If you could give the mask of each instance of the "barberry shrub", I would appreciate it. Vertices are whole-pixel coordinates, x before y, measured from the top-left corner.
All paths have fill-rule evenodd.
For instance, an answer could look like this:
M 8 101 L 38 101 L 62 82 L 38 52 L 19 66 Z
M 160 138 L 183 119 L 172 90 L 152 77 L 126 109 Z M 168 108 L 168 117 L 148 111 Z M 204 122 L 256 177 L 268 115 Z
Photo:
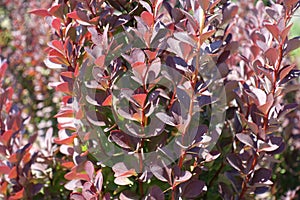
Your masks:
M 288 144 L 298 148 L 296 143 L 291 144 L 289 140 L 297 134 L 299 110 L 295 93 L 299 87 L 297 80 L 300 72 L 295 65 L 290 62 L 289 53 L 300 46 L 300 38 L 289 38 L 289 32 L 292 26 L 290 20 L 300 3 L 294 0 L 272 1 L 265 4 L 261 1 L 240 1 L 235 3 L 228 1 L 197 1 L 189 0 L 183 1 L 143 0 L 135 1 L 66 0 L 56 2 L 48 9 L 32 9 L 31 13 L 44 17 L 52 27 L 53 39 L 46 50 L 48 57 L 45 63 L 52 68 L 60 68 L 60 82 L 50 83 L 56 90 L 64 93 L 59 111 L 56 116 L 58 122 L 59 136 L 53 140 L 58 145 L 62 154 L 61 165 L 68 171 L 64 177 L 68 182 L 64 187 L 70 191 L 70 199 L 198 199 L 247 199 L 280 196 L 281 185 L 275 184 L 277 175 L 273 171 L 278 165 L 278 160 Z M 296 190 L 285 195 L 296 196 Z

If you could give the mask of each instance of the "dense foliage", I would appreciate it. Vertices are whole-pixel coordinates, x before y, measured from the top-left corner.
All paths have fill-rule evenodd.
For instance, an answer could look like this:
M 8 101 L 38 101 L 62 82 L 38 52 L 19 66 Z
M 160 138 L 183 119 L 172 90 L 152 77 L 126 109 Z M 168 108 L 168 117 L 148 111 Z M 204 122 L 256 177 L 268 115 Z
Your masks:
M 6 42 L 1 42 L 0 87 L 1 132 L 0 137 L 0 196 L 5 199 L 162 199 L 296 199 L 300 190 L 299 91 L 299 79 L 300 71 L 295 63 L 291 62 L 290 53 L 300 47 L 300 37 L 291 38 L 289 34 L 292 27 L 291 19 L 300 5 L 298 0 L 282 0 L 278 2 L 205 0 L 201 1 L 125 0 L 58 0 L 52 4 L 26 0 L 2 2 L 3 12 L 11 26 L 1 24 L 0 36 Z

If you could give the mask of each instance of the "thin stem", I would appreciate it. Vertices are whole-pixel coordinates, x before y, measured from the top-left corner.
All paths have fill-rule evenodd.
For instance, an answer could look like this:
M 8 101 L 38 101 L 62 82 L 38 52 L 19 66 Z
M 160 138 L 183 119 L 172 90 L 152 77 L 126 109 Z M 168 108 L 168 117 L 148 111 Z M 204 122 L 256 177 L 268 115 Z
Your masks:
M 248 174 L 242 184 L 242 190 L 239 196 L 239 199 L 243 199 L 245 194 L 246 194 L 247 190 L 248 190 L 248 186 L 247 185 L 251 177 L 251 174 Z M 250 171 L 253 171 L 255 167 L 257 164 L 258 158 L 257 151 L 255 151 L 254 159 L 252 163 Z
M 143 160 L 142 155 L 143 151 L 142 153 L 142 148 L 144 144 L 144 140 L 142 138 L 141 141 L 138 153 L 139 161 L 139 168 L 140 172 L 143 172 Z M 144 194 L 143 184 L 142 180 L 137 181 L 139 182 L 139 190 L 142 197 Z

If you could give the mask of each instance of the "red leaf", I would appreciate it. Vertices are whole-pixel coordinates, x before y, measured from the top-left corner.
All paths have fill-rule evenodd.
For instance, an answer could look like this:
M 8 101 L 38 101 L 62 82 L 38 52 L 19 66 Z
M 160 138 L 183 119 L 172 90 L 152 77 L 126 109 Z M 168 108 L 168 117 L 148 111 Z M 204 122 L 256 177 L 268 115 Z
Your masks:
M 63 162 L 61 165 L 61 166 L 66 168 L 69 169 L 73 168 L 75 165 L 73 162 Z
M 210 30 L 204 33 L 200 36 L 200 43 L 202 43 L 212 36 L 216 31 L 217 30 Z
M 19 157 L 17 153 L 12 154 L 9 158 L 8 157 L 9 162 L 14 163 L 18 162 L 19 158 L 17 157 Z
M 144 107 L 147 96 L 147 94 L 135 94 L 132 96 L 135 101 L 143 108 Z
M 260 49 L 257 45 L 252 45 L 250 48 L 251 51 L 255 59 L 257 56 L 258 56 L 261 50 Z
M 30 161 L 31 159 L 31 154 L 28 152 L 23 156 L 22 161 L 24 165 Z
M 83 22 L 85 25 L 88 25 L 89 19 L 85 12 L 81 11 L 77 10 L 79 11 L 74 11 L 70 13 L 67 14 L 67 17 Z
M 112 95 L 110 95 L 103 101 L 102 106 L 112 106 Z
M 37 15 L 42 17 L 51 16 L 51 14 L 47 11 L 49 10 L 43 9 L 37 9 L 29 11 L 29 13 Z
M 65 174 L 64 178 L 68 180 L 80 179 L 81 180 L 89 181 L 89 176 L 86 174 L 78 173 L 77 174 L 75 170 L 72 170 L 72 171 L 66 174 Z
M 138 73 L 141 77 L 143 76 L 146 68 L 146 64 L 143 62 L 136 62 L 132 64 L 132 67 L 134 71 Z
M 98 66 L 100 67 L 104 67 L 103 66 L 105 62 L 105 55 L 101 55 L 103 56 L 100 56 L 96 59 L 94 63 Z
M 60 139 L 56 138 L 54 140 L 55 143 L 60 145 L 65 144 L 72 144 L 75 137 L 77 137 L 77 133 L 73 133 L 70 137 L 64 139 Z
M 48 56 L 51 57 L 57 57 L 61 59 L 61 60 L 65 60 L 65 56 L 59 51 L 55 49 L 53 49 L 49 51 Z
M 0 172 L 1 176 L 3 174 L 9 174 L 10 170 L 11 170 L 8 166 L 4 165 L 0 166 Z
M 4 64 L 3 62 L 0 68 L 0 79 L 3 75 L 4 76 L 5 73 L 7 69 L 8 65 L 5 61 Z
M 58 91 L 63 92 L 67 94 L 71 94 L 69 87 L 69 84 L 66 82 L 64 82 L 56 86 L 56 91 Z
M 10 171 L 8 177 L 8 178 L 13 179 L 15 179 L 17 176 L 17 168 L 15 165 Z
M 0 186 L 0 194 L 2 194 L 6 195 L 7 188 L 8 184 L 7 182 L 3 182 Z
M 290 71 L 294 69 L 295 68 L 295 64 L 291 65 L 288 65 L 282 68 L 279 73 L 279 79 L 282 80 L 290 73 Z
M 55 56 L 49 56 L 49 60 L 54 63 L 56 64 L 60 64 L 68 66 L 69 65 L 68 61 L 64 58 Z
M 55 18 L 52 22 L 52 26 L 58 33 L 60 31 L 61 23 L 60 19 L 59 18 Z
M 203 1 L 199 1 L 199 3 L 201 7 L 204 11 L 207 11 L 209 7 L 210 3 L 210 1 L 208 0 L 201 0 Z
M 154 19 L 152 14 L 150 12 L 144 11 L 141 13 L 141 17 L 143 21 L 147 24 L 147 26 L 151 27 L 154 23 Z
M 285 28 L 284 29 L 281 33 L 281 37 L 283 41 L 287 38 L 289 32 L 293 24 L 292 22 L 290 25 Z
M 291 7 L 299 1 L 297 0 L 284 0 L 284 2 L 285 6 L 290 7 Z
M 54 118 L 65 117 L 70 118 L 74 117 L 74 113 L 73 110 L 64 110 L 62 111 L 61 111 L 54 116 Z
M 9 200 L 17 200 L 23 198 L 24 194 L 24 189 L 23 187 L 21 191 L 20 189 L 20 191 L 16 193 L 12 196 L 9 197 Z
M 73 79 L 74 77 L 74 73 L 69 71 L 64 71 L 66 72 L 61 72 L 60 75 L 65 77 Z
M 72 100 L 72 96 L 65 96 L 63 98 L 62 96 L 62 101 L 65 105 L 66 104 L 68 103 L 71 98 Z
M 62 17 L 58 15 L 57 14 L 57 10 L 58 12 L 61 7 L 61 4 L 57 4 L 59 5 L 52 6 L 49 11 L 49 13 L 57 17 Z
M 7 146 L 13 134 L 13 131 L 11 130 L 7 130 L 9 131 L 6 131 L 3 133 L 4 134 L 0 136 L 0 142 L 4 144 L 6 146 Z
M 277 41 L 279 41 L 279 30 L 277 26 L 273 24 L 268 24 L 266 23 L 265 25 L 266 27 L 273 36 L 275 38 L 276 38 Z
M 54 46 L 51 46 L 55 48 L 54 49 L 58 50 L 60 53 L 64 54 L 64 47 L 62 42 L 58 40 L 53 40 L 51 44 Z
M 72 12 L 67 14 L 67 17 L 78 20 L 80 20 L 80 18 L 78 16 L 76 11 L 74 11 Z
M 275 48 L 269 48 L 265 53 L 265 55 L 269 62 L 271 66 L 274 66 L 278 58 L 278 56 L 279 54 L 277 49 Z
M 145 52 L 149 60 L 151 61 L 155 59 L 157 54 L 157 51 L 155 51 L 145 50 Z

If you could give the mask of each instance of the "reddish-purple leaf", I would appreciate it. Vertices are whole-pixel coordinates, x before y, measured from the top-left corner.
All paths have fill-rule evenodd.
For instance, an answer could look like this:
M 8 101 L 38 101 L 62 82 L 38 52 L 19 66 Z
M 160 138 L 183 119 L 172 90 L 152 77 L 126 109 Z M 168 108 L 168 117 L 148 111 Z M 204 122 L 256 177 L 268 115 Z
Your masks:
M 113 170 L 115 174 L 113 175 L 116 177 L 128 177 L 135 176 L 136 174 L 136 173 L 135 169 L 128 169 L 126 165 L 124 164 L 126 163 L 120 162 L 116 164 L 112 167 L 112 171 Z
M 291 28 L 293 25 L 293 24 L 292 22 L 289 26 L 285 27 L 281 33 L 281 37 L 283 41 L 286 40 Z
M 86 200 L 83 196 L 82 194 L 75 192 L 77 193 L 73 193 L 70 195 L 70 199 L 73 200 Z
M 191 172 L 187 171 L 184 171 L 180 176 L 180 178 L 179 176 L 177 180 L 176 178 L 174 185 L 178 185 L 189 180 L 192 176 Z
M 148 27 L 151 27 L 154 23 L 154 18 L 153 16 L 150 12 L 144 11 L 141 13 L 141 17 L 142 19 Z
M 21 199 L 25 196 L 24 195 L 25 192 L 23 187 L 22 189 L 14 194 L 12 194 L 9 198 L 9 200 L 16 200 Z
M 170 181 L 166 172 L 161 166 L 156 165 L 152 165 L 150 168 L 150 170 L 156 178 L 164 182 L 169 182 L 170 184 L 169 180 Z
M 29 13 L 37 15 L 42 17 L 51 16 L 51 14 L 47 11 L 49 10 L 43 9 L 37 9 L 29 11 Z
M 164 194 L 160 187 L 158 186 L 151 186 L 153 187 L 149 188 L 149 192 L 145 198 L 145 200 L 163 200 L 165 199 Z
M 231 3 L 224 9 L 223 14 L 223 23 L 229 21 L 227 20 L 232 20 L 230 19 L 234 18 L 238 11 L 238 6 L 233 3 Z
M 268 30 L 273 36 L 278 42 L 279 40 L 279 36 L 280 32 L 278 28 L 275 24 L 265 23 L 265 26 Z
M 284 49 L 285 55 L 294 50 L 300 47 L 300 37 L 297 37 L 293 38 L 287 41 L 285 51 Z
M 267 181 L 271 178 L 272 172 L 270 169 L 262 168 L 259 169 L 254 172 L 254 175 L 251 181 L 252 181 L 253 184 L 262 182 L 266 182 Z
M 203 181 L 194 179 L 187 182 L 188 183 L 184 185 L 184 188 L 182 194 L 183 197 L 189 199 L 194 199 L 196 198 L 202 193 L 205 186 L 205 183 Z
M 262 113 L 266 115 L 268 113 L 274 102 L 274 97 L 272 93 L 270 93 L 269 95 L 268 93 L 267 99 L 265 104 L 258 106 L 257 107 Z
M 91 161 L 87 161 L 84 167 L 84 168 L 90 179 L 91 181 L 93 178 L 94 170 L 94 166 L 92 162 Z
M 230 154 L 226 157 L 228 158 L 226 158 L 230 165 L 237 170 L 240 171 L 243 169 L 242 160 L 241 161 L 240 157 L 233 153 Z
M 280 70 L 279 75 L 279 79 L 280 81 L 284 79 L 290 72 L 290 71 L 296 67 L 296 65 L 294 64 L 285 66 Z
M 5 174 L 9 174 L 9 173 L 11 169 L 7 166 L 6 165 L 2 165 L 1 167 L 0 165 L 0 173 L 1 175 Z
M 104 55 L 99 56 L 95 61 L 95 64 L 101 68 L 102 68 L 105 62 L 105 60 L 106 56 Z
M 269 48 L 265 53 L 265 55 L 269 62 L 271 66 L 275 66 L 275 64 L 278 58 L 279 54 L 277 49 L 275 48 Z
M 121 192 L 121 193 L 119 197 L 120 200 L 132 200 L 139 199 L 139 197 L 134 192 L 128 190 Z
M 254 147 L 254 143 L 252 138 L 251 138 L 249 134 L 239 133 L 240 134 L 236 134 L 236 137 L 243 143 L 251 147 Z
M 102 190 L 103 181 L 103 177 L 102 172 L 103 171 L 99 170 L 98 169 L 97 174 L 95 178 L 95 185 L 100 193 L 101 189 Z

